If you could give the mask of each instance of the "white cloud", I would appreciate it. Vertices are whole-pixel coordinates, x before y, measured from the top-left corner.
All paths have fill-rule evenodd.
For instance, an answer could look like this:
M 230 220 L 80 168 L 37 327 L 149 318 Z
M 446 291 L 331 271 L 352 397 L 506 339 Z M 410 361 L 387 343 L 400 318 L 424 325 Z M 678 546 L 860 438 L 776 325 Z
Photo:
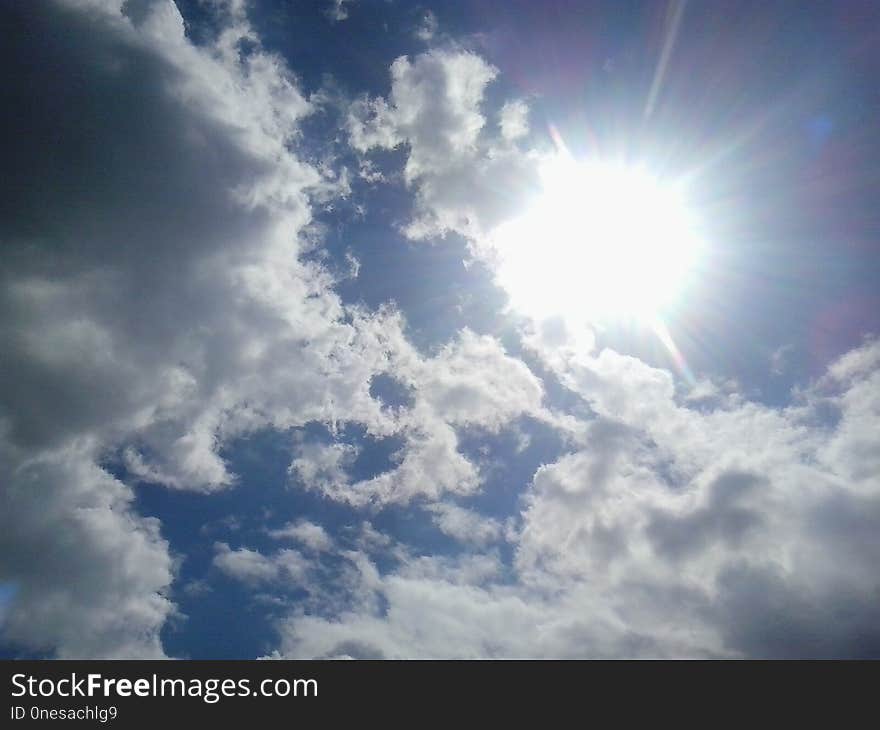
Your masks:
M 829 610 L 839 589 L 852 596 L 853 614 L 834 631 L 864 635 L 866 652 L 875 640 L 868 628 L 876 618 L 868 597 L 880 587 L 869 566 L 879 546 L 863 541 L 855 552 L 845 532 L 869 529 L 880 495 L 874 434 L 880 415 L 873 393 L 877 392 L 876 345 L 869 344 L 830 367 L 830 373 L 853 373 L 836 395 L 820 396 L 828 381 L 820 381 L 803 404 L 780 410 L 744 401 L 726 403 L 722 408 L 696 411 L 678 403 L 665 376 L 645 365 L 607 352 L 558 365 L 557 373 L 607 419 L 616 419 L 615 447 L 588 435 L 580 452 L 538 472 L 519 549 L 520 567 L 571 575 L 599 575 L 611 587 L 624 578 L 662 585 L 688 586 L 705 596 L 714 613 L 702 620 L 719 634 L 717 650 L 786 654 L 818 652 L 847 653 L 845 640 L 816 645 L 808 637 L 823 630 L 816 621 Z M 761 646 L 756 633 L 770 630 L 772 605 L 739 615 L 723 612 L 722 597 L 735 598 L 755 589 L 752 581 L 770 585 L 779 596 L 815 606 L 793 631 Z M 819 403 L 829 397 L 842 410 L 836 426 L 823 418 Z
M 323 552 L 329 550 L 333 547 L 333 541 L 321 525 L 302 519 L 294 523 L 290 522 L 281 528 L 267 531 L 270 537 L 279 540 L 287 539 L 296 541 L 315 552 Z
M 409 370 L 401 368 L 397 375 L 411 378 L 416 392 L 431 410 L 448 423 L 461 426 L 474 425 L 495 431 L 522 413 L 539 414 L 544 391 L 541 383 L 521 361 L 507 355 L 497 340 L 487 336 L 478 336 L 466 329 L 460 332 L 457 339 L 443 348 L 432 358 Z
M 357 448 L 346 444 L 300 443 L 290 469 L 304 486 L 337 500 L 360 506 L 395 502 L 404 503 L 419 495 L 435 499 L 446 493 L 469 494 L 478 489 L 481 481 L 477 468 L 459 452 L 456 428 L 470 426 L 496 432 L 521 415 L 528 414 L 552 421 L 553 417 L 542 407 L 543 391 L 540 382 L 522 362 L 507 355 L 497 340 L 462 330 L 456 339 L 443 347 L 432 357 L 424 358 L 406 343 L 398 342 L 388 371 L 410 388 L 414 398 L 413 406 L 391 414 L 396 426 L 395 434 L 405 440 L 392 468 L 371 478 L 352 483 L 347 470 L 357 456 Z
M 384 473 L 355 482 L 351 473 L 357 445 L 296 442 L 290 470 L 302 486 L 361 508 L 422 499 L 438 527 L 470 548 L 458 558 L 418 557 L 366 524 L 355 551 L 340 551 L 321 526 L 301 520 L 269 533 L 312 549 L 311 562 L 294 549 L 263 553 L 216 543 L 215 568 L 252 587 L 309 586 L 309 612 L 293 614 L 283 625 L 280 653 L 293 656 L 554 656 L 875 655 L 880 651 L 876 529 L 880 515 L 880 345 L 872 340 L 832 365 L 827 375 L 783 410 L 748 401 L 730 385 L 707 381 L 685 392 L 670 373 L 608 349 L 596 352 L 593 334 L 557 321 L 538 322 L 522 339 L 560 383 L 590 406 L 588 421 L 547 412 L 541 381 L 495 339 L 466 330 L 427 356 L 407 343 L 399 313 L 343 306 L 329 271 L 300 257 L 311 246 L 312 206 L 349 193 L 348 174 L 299 159 L 300 121 L 315 110 L 279 57 L 262 49 L 240 1 L 217 5 L 224 27 L 215 42 L 196 48 L 172 2 L 13 4 L 1 61 L 19 70 L 7 80 L 9 124 L 3 156 L 18 175 L 0 198 L 0 331 L 4 344 L 0 420 L 0 471 L 9 476 L 0 497 L 0 583 L 15 587 L 2 606 L 4 639 L 63 657 L 162 657 L 160 630 L 175 609 L 168 597 L 176 564 L 157 522 L 133 510 L 133 490 L 101 465 L 120 452 L 130 475 L 172 488 L 212 492 L 237 480 L 221 456 L 222 445 L 257 428 L 289 429 L 320 421 L 339 437 L 339 423 L 357 422 L 371 439 L 396 438 L 402 445 Z M 404 178 L 417 197 L 407 234 L 420 239 L 456 230 L 479 247 L 484 236 L 519 207 L 534 185 L 536 155 L 514 144 L 527 132 L 527 107 L 517 100 L 500 109 L 498 130 L 487 124 L 483 96 L 498 72 L 474 53 L 436 49 L 392 64 L 390 97 L 356 101 L 346 123 L 356 152 L 408 145 Z M 450 499 L 480 490 L 483 474 L 460 450 L 460 429 L 503 430 L 527 414 L 566 435 L 571 452 L 538 469 L 511 524 L 457 506 Z M 376 374 L 392 375 L 412 394 L 409 405 L 389 409 L 369 392 Z M 346 560 L 337 582 L 313 582 L 314 566 L 331 553 Z M 369 556 L 380 550 L 398 563 L 383 573 Z M 502 563 L 502 540 L 514 551 L 512 566 Z M 360 174 L 380 183 L 366 158 Z
M 448 502 L 438 502 L 429 506 L 428 510 L 433 514 L 432 520 L 442 532 L 462 542 L 480 546 L 484 546 L 501 539 L 504 533 L 503 525 L 497 519 L 482 516 L 478 513 Z
M 309 563 L 298 551 L 285 549 L 268 556 L 248 548 L 231 549 L 227 543 L 217 542 L 215 546 L 214 566 L 230 577 L 253 586 L 283 581 L 289 585 L 293 585 L 303 581 L 309 569 Z
M 398 553 L 398 567 L 371 579 L 369 589 L 382 595 L 382 612 L 358 604 L 327 615 L 291 616 L 281 627 L 280 654 L 299 657 L 333 655 L 355 646 L 362 655 L 393 657 L 666 656 L 840 657 L 876 655 L 879 646 L 876 565 L 880 552 L 876 529 L 880 513 L 880 480 L 874 465 L 878 416 L 875 399 L 879 344 L 869 343 L 832 365 L 827 376 L 803 394 L 802 402 L 782 410 L 744 401 L 695 411 L 671 389 L 663 372 L 603 353 L 556 361 L 557 372 L 601 413 L 581 435 L 577 450 L 538 470 L 526 495 L 518 529 L 503 532 L 514 548 L 513 579 L 501 580 L 492 551 L 463 558 L 420 558 Z M 453 534 L 479 533 L 480 517 L 439 503 L 430 508 Z M 829 399 L 841 414 L 835 422 L 823 418 Z
M 436 15 L 430 10 L 426 10 L 418 27 L 415 34 L 418 39 L 426 43 L 433 40 L 439 28 L 439 24 Z
M 502 136 L 505 140 L 512 141 L 516 140 L 526 135 L 529 131 L 528 118 L 529 111 L 527 106 L 522 100 L 506 101 L 499 112 L 499 123 Z
M 873 340 L 848 353 L 837 361 L 829 371 L 829 377 L 822 384 L 830 393 L 820 403 L 837 410 L 840 419 L 830 441 L 820 449 L 820 458 L 829 468 L 845 477 L 854 489 L 865 495 L 876 495 L 877 480 L 880 473 L 880 385 L 880 341 Z
M 295 447 L 295 457 L 291 463 L 290 470 L 307 488 L 328 493 L 332 493 L 347 484 L 348 480 L 346 468 L 350 466 L 356 457 L 359 450 L 350 445 L 338 443 L 327 444 L 315 443 L 302 443 Z
M 329 0 L 329 6 L 326 12 L 327 16 L 334 22 L 340 22 L 348 18 L 349 10 L 348 5 L 352 4 L 355 0 Z
M 410 238 L 421 239 L 456 231 L 479 242 L 484 235 L 521 208 L 523 199 L 534 191 L 537 181 L 534 156 L 511 147 L 511 137 L 494 137 L 484 131 L 486 120 L 481 108 L 486 87 L 497 75 L 497 70 L 475 54 L 465 51 L 431 50 L 412 59 L 400 56 L 391 66 L 392 89 L 388 99 L 378 98 L 361 99 L 351 106 L 348 119 L 351 147 L 364 154 L 373 148 L 391 148 L 406 143 L 409 149 L 404 172 L 405 180 L 416 192 L 416 216 L 404 230 Z M 522 102 L 506 111 L 508 134 L 520 130 L 526 111 Z
M 351 145 L 356 151 L 365 152 L 375 147 L 387 148 L 392 149 L 402 142 L 396 133 L 394 117 L 385 100 L 381 98 L 372 99 L 365 98 L 357 100 L 353 103 L 349 112 L 348 127 Z
M 25 459 L 0 446 L 0 466 L 5 482 L 0 494 L 0 577 L 15 586 L 2 626 L 6 640 L 41 651 L 56 651 L 59 657 L 154 658 L 164 656 L 158 630 L 174 610 L 166 595 L 173 576 L 172 561 L 156 520 L 137 516 L 130 510 L 131 490 L 94 464 L 87 449 L 71 447 Z
M 315 615 L 294 616 L 281 624 L 282 644 L 276 656 L 300 658 L 348 655 L 357 658 L 392 658 L 433 657 L 439 658 L 532 657 L 617 657 L 644 653 L 651 640 L 627 629 L 609 606 L 585 586 L 554 596 L 516 586 L 484 584 L 498 569 L 492 558 L 481 557 L 458 560 L 427 558 L 413 561 L 396 573 L 370 578 L 369 589 L 382 595 L 384 611 L 373 610 L 361 604 L 330 619 Z M 683 655 L 693 654 L 694 640 L 683 637 L 662 648 Z
M 458 440 L 453 429 L 442 421 L 436 420 L 425 423 L 425 429 L 407 429 L 405 444 L 398 456 L 398 463 L 389 470 L 367 479 L 353 481 L 340 462 L 341 455 L 351 452 L 352 447 L 344 444 L 308 444 L 298 448 L 290 470 L 305 488 L 320 492 L 331 499 L 360 507 L 393 503 L 407 503 L 415 496 L 424 496 L 435 499 L 448 492 L 462 494 L 473 493 L 481 482 L 475 466 L 458 452 Z
M 229 576 L 248 583 L 271 582 L 278 578 L 279 572 L 278 568 L 274 562 L 259 552 L 245 548 L 233 550 L 225 543 L 216 543 L 213 562 L 216 567 Z
M 216 4 L 223 29 L 215 42 L 198 48 L 187 41 L 181 16 L 171 2 L 94 2 L 22 4 L 8 10 L 10 38 L 1 51 L 4 64 L 21 69 L 8 86 L 7 108 L 23 111 L 11 117 L 3 154 L 17 171 L 16 185 L 4 189 L 0 227 L 5 253 L 0 269 L 0 331 L 4 339 L 3 389 L 0 393 L 0 443 L 4 473 L 12 475 L 3 514 L 10 524 L 32 525 L 29 533 L 11 530 L 0 579 L 21 586 L 11 601 L 4 634 L 9 639 L 64 656 L 160 656 L 159 630 L 173 608 L 166 598 L 173 566 L 155 521 L 139 518 L 130 508 L 132 492 L 98 466 L 119 449 L 131 474 L 172 488 L 211 491 L 232 485 L 236 479 L 218 453 L 225 442 L 256 428 L 354 419 L 381 435 L 397 427 L 368 392 L 372 374 L 387 366 L 386 342 L 401 325 L 394 312 L 346 311 L 332 290 L 333 278 L 320 266 L 300 260 L 311 218 L 310 199 L 346 192 L 341 176 L 327 176 L 295 157 L 299 121 L 313 110 L 280 58 L 262 49 L 240 3 Z M 39 580 L 41 555 L 64 555 L 56 584 Z M 242 39 L 252 43 L 249 53 L 239 53 Z M 108 577 L 99 588 L 94 579 L 100 570 Z M 33 37 L 64 40 L 34 44 Z

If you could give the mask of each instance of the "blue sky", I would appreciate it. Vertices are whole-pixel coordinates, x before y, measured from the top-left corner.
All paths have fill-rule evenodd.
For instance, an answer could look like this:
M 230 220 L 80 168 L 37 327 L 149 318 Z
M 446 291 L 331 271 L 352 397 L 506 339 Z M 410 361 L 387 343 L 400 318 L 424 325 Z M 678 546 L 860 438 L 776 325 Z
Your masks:
M 0 652 L 6 657 L 353 658 L 581 657 L 875 657 L 880 655 L 880 342 L 880 260 L 877 5 L 865 2 L 444 2 L 437 5 L 380 0 L 55 0 L 3 4 L 9 42 L 1 49 L 6 81 L 0 280 L 0 475 Z

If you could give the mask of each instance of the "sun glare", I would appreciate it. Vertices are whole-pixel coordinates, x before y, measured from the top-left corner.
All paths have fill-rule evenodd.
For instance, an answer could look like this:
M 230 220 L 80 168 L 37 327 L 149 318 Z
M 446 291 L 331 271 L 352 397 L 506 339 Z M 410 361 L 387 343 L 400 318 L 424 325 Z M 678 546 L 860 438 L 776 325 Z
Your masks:
M 701 247 L 693 220 L 677 187 L 663 184 L 641 168 L 606 163 L 582 163 L 559 154 L 541 166 L 542 194 L 521 216 L 501 226 L 493 236 L 498 257 L 497 278 L 511 298 L 511 305 L 521 313 L 540 318 L 556 315 L 595 322 L 626 318 L 653 320 L 677 297 Z

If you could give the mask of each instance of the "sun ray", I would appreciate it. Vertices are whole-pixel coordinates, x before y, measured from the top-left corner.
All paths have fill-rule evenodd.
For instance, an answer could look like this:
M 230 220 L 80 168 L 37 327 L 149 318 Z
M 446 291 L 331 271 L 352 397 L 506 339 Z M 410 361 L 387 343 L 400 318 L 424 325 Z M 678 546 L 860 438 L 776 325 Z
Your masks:
M 667 326 L 660 317 L 654 317 L 650 324 L 653 332 L 669 354 L 677 370 L 691 387 L 696 384 L 696 379 L 684 356 L 676 344 Z

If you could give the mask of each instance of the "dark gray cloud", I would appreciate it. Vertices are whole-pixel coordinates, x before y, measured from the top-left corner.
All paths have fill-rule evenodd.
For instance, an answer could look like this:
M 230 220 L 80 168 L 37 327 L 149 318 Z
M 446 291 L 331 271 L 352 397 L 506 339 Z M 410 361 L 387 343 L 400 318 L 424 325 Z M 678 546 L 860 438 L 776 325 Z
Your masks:
M 727 646 L 751 658 L 805 659 L 876 658 L 880 654 L 880 605 L 878 589 L 831 580 L 825 585 L 812 585 L 798 576 L 789 576 L 770 567 L 742 564 L 729 567 L 719 575 L 718 618 Z
M 338 322 L 341 309 L 322 270 L 298 261 L 297 233 L 309 222 L 308 191 L 323 186 L 321 175 L 288 153 L 285 142 L 308 107 L 275 59 L 259 50 L 243 60 L 220 43 L 211 53 L 189 45 L 174 4 L 159 2 L 138 5 L 134 25 L 110 3 L 37 2 L 4 4 L 6 39 L 0 52 L 7 79 L 4 86 L 2 154 L 8 171 L 0 184 L 0 331 L 5 347 L 0 370 L 0 467 L 7 479 L 2 493 L 0 579 L 15 588 L 3 625 L 6 639 L 63 656 L 162 656 L 159 630 L 174 609 L 167 597 L 174 565 L 157 523 L 131 511 L 132 491 L 99 466 L 111 452 L 124 447 L 131 472 L 178 488 L 213 489 L 233 481 L 217 453 L 221 428 L 232 434 L 255 423 L 319 419 L 330 387 L 341 407 L 375 422 L 381 412 L 368 393 L 372 364 L 346 369 L 338 380 L 326 379 L 326 353 L 353 338 L 354 326 Z M 244 18 L 236 15 L 223 42 L 233 46 L 248 30 Z
M 718 477 L 709 487 L 707 504 L 683 515 L 662 511 L 655 512 L 649 521 L 646 530 L 656 550 L 665 557 L 672 559 L 680 559 L 705 550 L 714 541 L 722 541 L 730 548 L 736 548 L 749 530 L 761 524 L 760 514 L 738 503 L 762 483 L 758 475 L 738 472 L 728 472 Z
M 94 426 L 108 427 L 155 397 L 155 375 L 175 354 L 180 362 L 201 356 L 210 364 L 229 343 L 224 335 L 223 286 L 210 286 L 209 254 L 229 250 L 244 258 L 270 224 L 266 210 L 249 211 L 229 203 L 237 185 L 266 173 L 267 164 L 237 142 L 233 132 L 204 111 L 182 104 L 173 92 L 182 82 L 182 70 L 106 19 L 51 3 L 11 4 L 7 41 L 0 52 L 3 68 L 14 68 L 5 85 L 2 153 L 13 174 L 4 176 L 0 193 L 0 231 L 5 249 L 2 272 L 4 376 L 17 387 L 0 390 L 0 413 L 6 412 L 12 440 L 24 446 L 50 446 Z M 205 343 L 196 328 L 210 328 L 218 342 Z M 197 338 L 206 351 L 191 346 Z

